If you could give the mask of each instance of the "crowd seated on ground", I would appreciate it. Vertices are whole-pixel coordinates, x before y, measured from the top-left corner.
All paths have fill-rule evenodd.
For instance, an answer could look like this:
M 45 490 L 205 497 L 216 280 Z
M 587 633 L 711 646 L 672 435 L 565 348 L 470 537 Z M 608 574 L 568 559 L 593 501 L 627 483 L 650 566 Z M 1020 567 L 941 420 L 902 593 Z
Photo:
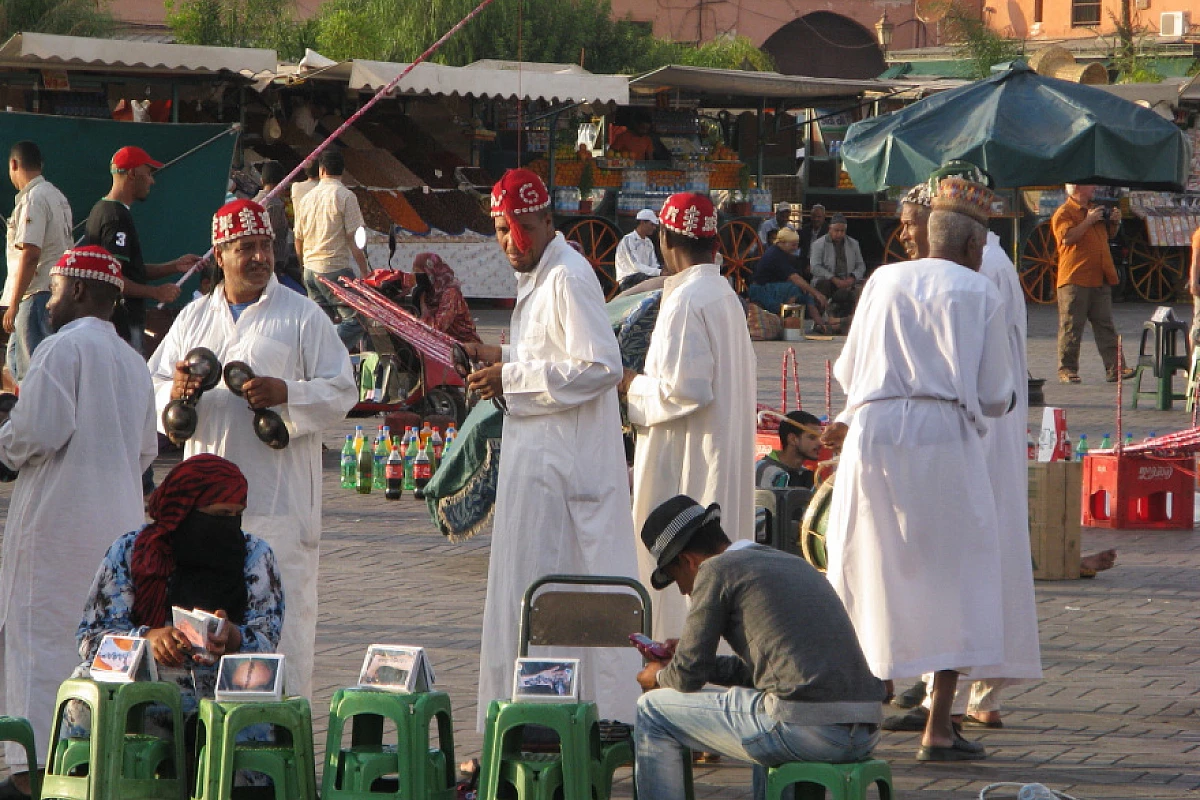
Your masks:
M 809 264 L 814 286 L 822 295 L 829 298 L 828 313 L 846 317 L 853 315 L 866 278 L 866 267 L 859 244 L 855 239 L 846 235 L 847 221 L 842 214 L 834 214 L 831 220 L 828 233 L 813 241 L 809 257 Z
M 827 298 L 802 277 L 802 266 L 797 253 L 799 249 L 799 235 L 791 228 L 782 228 L 777 233 L 774 244 L 768 248 L 756 265 L 748 286 L 749 299 L 771 313 L 779 315 L 784 304 L 798 304 L 806 306 L 808 315 L 814 321 L 814 332 L 829 333 L 837 329 L 842 321 L 835 319 L 826 319 L 822 311 L 826 306 Z

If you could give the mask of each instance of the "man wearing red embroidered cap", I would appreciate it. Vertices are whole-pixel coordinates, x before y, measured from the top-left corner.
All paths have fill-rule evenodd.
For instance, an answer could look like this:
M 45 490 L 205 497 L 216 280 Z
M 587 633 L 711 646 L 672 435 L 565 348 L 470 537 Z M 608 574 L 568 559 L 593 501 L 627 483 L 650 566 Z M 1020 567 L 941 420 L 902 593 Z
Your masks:
M 143 352 L 145 311 L 145 300 L 166 303 L 174 301 L 179 296 L 179 288 L 171 282 L 151 287 L 148 282 L 188 271 L 200 258 L 190 253 L 165 263 L 146 265 L 131 210 L 132 203 L 147 199 L 154 182 L 154 171 L 164 166 L 140 147 L 126 146 L 116 152 L 111 159 L 112 188 L 108 194 L 95 204 L 88 217 L 85 243 L 103 247 L 122 262 L 125 283 L 124 298 L 113 319 L 118 331 L 139 353 Z
M 517 649 L 516 635 L 522 594 L 533 580 L 550 573 L 635 576 L 636 568 L 628 480 L 615 387 L 621 376 L 620 355 L 593 267 L 554 230 L 549 196 L 542 181 L 529 170 L 510 170 L 494 188 L 491 196 L 497 239 L 517 274 L 517 299 L 511 322 L 511 344 L 504 347 L 465 343 L 470 358 L 489 364 L 468 376 L 469 386 L 485 398 L 504 397 L 507 407 L 498 481 L 481 650 L 478 707 L 480 731 L 490 702 L 510 696 Z M 599 702 L 602 717 L 632 721 L 638 687 L 628 680 L 639 661 L 636 652 L 590 649 L 581 653 L 582 698 Z
M 641 376 L 627 370 L 619 390 L 626 395 L 629 420 L 638 432 L 634 461 L 633 517 L 635 530 L 640 530 L 650 513 L 663 501 L 683 493 L 704 504 L 717 503 L 725 510 L 724 530 L 734 540 L 753 538 L 754 421 L 756 390 L 756 361 L 740 301 L 713 261 L 718 244 L 716 210 L 706 194 L 673 194 L 662 207 L 659 241 L 667 277 L 662 303 Z M 654 636 L 660 640 L 680 637 L 688 607 L 680 592 L 655 592 L 653 608 Z M 655 561 L 644 548 L 638 548 L 640 580 L 649 587 Z
M 321 530 L 321 431 L 342 420 L 358 398 L 347 350 L 322 310 L 310 299 L 281 285 L 274 273 L 274 235 L 267 210 L 251 200 L 236 200 L 221 207 L 213 217 L 212 236 L 215 260 L 224 277 L 211 294 L 186 306 L 148 362 L 160 411 L 199 382 L 182 371 L 185 354 L 197 346 L 209 348 L 222 364 L 237 360 L 247 363 L 257 376 L 244 385 L 244 397 L 235 396 L 223 382 L 205 394 L 199 406 L 196 431 L 185 446 L 185 458 L 200 453 L 215 453 L 238 465 L 249 481 L 249 497 L 244 516 L 246 529 L 267 541 L 276 552 L 286 592 L 287 610 L 279 651 L 286 654 L 289 692 L 309 697 L 316 628 L 318 555 Z M 290 444 L 280 451 L 267 446 L 253 434 L 254 409 L 272 408 L 281 415 L 290 435 Z
M 157 454 L 153 392 L 143 359 L 118 337 L 109 320 L 122 289 L 121 263 L 100 247 L 83 247 L 67 251 L 51 270 L 50 320 L 55 332 L 37 347 L 9 420 L 0 427 L 0 462 L 20 473 L 14 486 L 0 557 L 0 670 L 5 712 L 30 719 L 37 740 L 48 740 L 57 688 L 78 660 L 74 636 L 97 562 L 116 538 L 142 525 L 143 505 L 140 475 Z M 0 797 L 28 793 L 28 768 L 23 748 L 7 747 L 7 764 L 16 775 L 12 784 L 0 785 Z

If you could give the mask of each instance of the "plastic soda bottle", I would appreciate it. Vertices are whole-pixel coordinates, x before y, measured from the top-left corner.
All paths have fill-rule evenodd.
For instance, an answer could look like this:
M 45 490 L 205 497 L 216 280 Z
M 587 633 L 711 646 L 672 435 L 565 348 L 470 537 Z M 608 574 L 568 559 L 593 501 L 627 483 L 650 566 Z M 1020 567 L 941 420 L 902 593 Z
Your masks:
M 413 472 L 415 459 L 418 451 L 417 440 L 417 436 L 410 437 L 408 445 L 403 454 L 405 475 L 404 484 L 404 489 L 411 491 L 416 489 Z
M 1154 431 L 1150 431 L 1147 437 L 1142 441 L 1147 442 L 1157 437 L 1157 433 Z
M 382 490 L 386 488 L 385 466 L 388 455 L 388 449 L 387 440 L 382 432 L 377 439 L 374 449 L 373 456 L 374 463 L 373 468 L 373 488 Z
M 385 499 L 390 500 L 399 500 L 402 494 L 404 479 L 404 460 L 396 444 L 393 443 L 385 465 Z
M 1112 449 L 1111 433 L 1104 433 L 1100 447 L 1102 449 Z
M 425 447 L 432 434 L 432 430 L 427 419 L 423 425 L 419 433 L 419 444 L 421 448 Z
M 361 449 L 358 455 L 356 489 L 359 494 L 369 494 L 372 488 L 373 482 L 374 456 L 372 448 L 368 446 L 364 445 Z
M 1089 450 L 1087 434 L 1080 434 L 1079 441 L 1075 449 L 1075 460 L 1083 461 Z
M 444 449 L 444 443 L 438 427 L 434 427 L 430 437 L 430 441 L 436 469 L 436 463 L 440 462 Z
M 1064 431 L 1062 436 L 1060 453 L 1062 461 L 1071 461 L 1073 456 L 1074 451 L 1071 445 L 1071 438 L 1068 431 Z
M 413 478 L 415 489 L 414 495 L 419 499 L 423 496 L 423 491 L 432 476 L 433 468 L 430 448 L 428 444 L 418 451 L 413 461 Z
M 1036 460 L 1037 456 L 1037 445 L 1032 437 L 1031 430 L 1027 427 L 1027 458 L 1030 460 Z
M 354 443 L 356 457 L 361 450 L 364 442 L 363 428 L 360 424 L 355 426 Z
M 356 458 L 355 447 L 352 434 L 347 434 L 345 444 L 341 452 L 341 488 L 346 489 L 354 489 L 356 481 Z
M 1124 439 L 1123 446 L 1125 447 L 1129 447 L 1133 445 L 1133 435 L 1131 432 L 1127 432 Z

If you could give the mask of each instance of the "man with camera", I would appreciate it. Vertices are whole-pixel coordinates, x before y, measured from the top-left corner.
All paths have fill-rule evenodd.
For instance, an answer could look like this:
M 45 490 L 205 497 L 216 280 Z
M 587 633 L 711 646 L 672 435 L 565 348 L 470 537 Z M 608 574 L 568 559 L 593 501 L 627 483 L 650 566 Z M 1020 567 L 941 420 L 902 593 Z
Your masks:
M 1092 204 L 1097 186 L 1066 184 L 1067 199 L 1055 212 L 1051 220 L 1052 231 L 1058 244 L 1058 273 L 1057 294 L 1059 314 L 1058 350 L 1059 358 L 1058 376 L 1061 383 L 1076 384 L 1082 382 L 1078 373 L 1080 345 L 1085 325 L 1090 322 L 1109 383 L 1132 377 L 1134 370 L 1127 368 L 1118 376 L 1117 335 L 1112 312 L 1112 289 L 1119 281 L 1109 248 L 1108 240 L 1116 235 L 1121 219 L 1119 208 Z

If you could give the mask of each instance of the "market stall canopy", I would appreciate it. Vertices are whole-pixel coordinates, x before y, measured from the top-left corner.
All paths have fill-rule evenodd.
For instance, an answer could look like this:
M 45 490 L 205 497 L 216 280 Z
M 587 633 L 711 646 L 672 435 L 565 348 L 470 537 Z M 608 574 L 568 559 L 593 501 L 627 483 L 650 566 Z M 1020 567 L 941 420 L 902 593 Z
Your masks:
M 1038 75 L 1022 62 L 991 77 L 926 98 L 902 110 L 851 124 L 842 146 L 843 162 L 857 190 L 878 191 L 890 186 L 911 186 L 927 179 L 932 171 L 949 159 L 967 159 L 991 173 L 998 186 L 1011 188 L 1076 182 L 1172 191 L 1182 190 L 1190 167 L 1190 147 L 1181 130 L 1152 111 L 1097 88 Z
M 397 88 L 396 93 L 406 95 L 451 95 L 510 99 L 541 100 L 553 103 L 571 102 L 625 105 L 629 102 L 628 76 L 593 74 L 572 65 L 555 65 L 523 63 L 499 67 L 477 63 L 463 68 L 425 62 L 417 65 Z M 376 91 L 389 83 L 409 65 L 400 63 L 354 60 L 349 79 L 349 88 L 366 91 Z
M 811 105 L 817 101 L 852 98 L 869 92 L 888 93 L 910 86 L 910 82 L 883 81 L 785 75 L 774 72 L 762 72 L 670 65 L 656 69 L 630 81 L 630 91 L 636 95 L 652 95 L 665 91 L 677 91 L 700 98 L 707 107 L 755 108 L 762 99 L 771 104 L 781 101 L 794 101 L 801 105 Z
M 50 66 L 61 69 L 105 69 L 124 72 L 149 73 L 171 72 L 176 73 L 215 74 L 226 72 L 237 73 L 248 77 L 276 70 L 278 63 L 276 51 L 267 49 L 198 46 L 66 36 L 24 32 L 14 35 L 0 47 L 0 67 L 34 69 Z

